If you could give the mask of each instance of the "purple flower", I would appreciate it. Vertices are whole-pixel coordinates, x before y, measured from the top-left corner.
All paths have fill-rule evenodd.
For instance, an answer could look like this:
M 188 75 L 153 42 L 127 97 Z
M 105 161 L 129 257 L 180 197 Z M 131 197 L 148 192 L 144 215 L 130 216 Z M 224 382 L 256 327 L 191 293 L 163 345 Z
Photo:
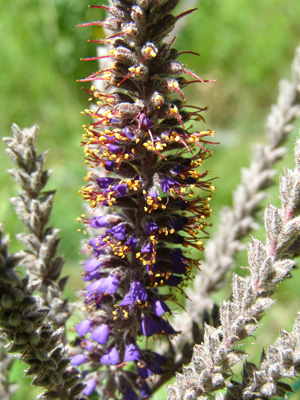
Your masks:
M 139 123 L 141 127 L 148 129 L 152 127 L 153 125 L 149 118 L 147 117 L 145 113 L 141 113 L 139 120 Z
M 144 316 L 142 319 L 141 323 L 140 323 L 142 334 L 148 337 L 151 336 L 156 333 L 160 332 L 160 326 L 158 323 L 147 316 Z
M 88 339 L 86 339 L 81 341 L 81 345 L 83 349 L 90 352 L 94 351 L 95 347 L 96 346 L 94 342 Z
M 92 283 L 87 286 L 86 288 L 89 294 L 95 294 L 95 293 L 99 294 L 103 293 L 110 294 L 115 294 L 118 288 L 119 281 L 117 277 L 113 274 L 112 274 L 108 276 L 109 277 L 99 279 Z
M 153 231 L 157 231 L 158 230 L 158 226 L 152 221 L 148 221 L 146 225 L 146 231 L 147 235 L 150 235 Z
M 151 393 L 151 391 L 149 387 L 145 381 L 141 384 L 143 385 L 138 385 L 138 388 L 140 392 L 140 394 L 143 400 L 144 399 L 148 399 L 150 397 Z
M 91 335 L 91 339 L 95 340 L 98 343 L 102 345 L 104 345 L 107 343 L 110 331 L 108 325 L 104 324 L 100 324 L 100 325 L 96 327 L 93 331 Z
M 206 172 L 200 173 L 201 164 L 207 154 L 205 148 L 210 141 L 202 139 L 212 133 L 193 130 L 193 121 L 201 119 L 201 108 L 192 106 L 185 108 L 182 90 L 188 84 L 201 80 L 176 59 L 177 50 L 166 47 L 162 40 L 169 33 L 172 17 L 177 0 L 134 0 L 122 1 L 112 0 L 112 8 L 104 7 L 112 15 L 100 24 L 112 28 L 114 35 L 108 39 L 111 51 L 108 55 L 116 60 L 108 69 L 103 69 L 89 76 L 85 81 L 104 79 L 106 88 L 100 90 L 93 86 L 88 91 L 99 104 L 98 110 L 92 109 L 87 113 L 94 119 L 90 125 L 84 127 L 85 161 L 91 168 L 86 179 L 87 183 L 80 191 L 93 209 L 108 207 L 107 214 L 88 219 L 81 218 L 82 222 L 92 228 L 102 229 L 96 238 L 92 239 L 87 247 L 92 256 L 84 265 L 83 279 L 87 281 L 85 302 L 89 316 L 76 327 L 82 346 L 87 339 L 94 346 L 91 351 L 88 343 L 85 352 L 89 360 L 118 367 L 111 369 L 111 377 L 115 382 L 108 396 L 117 398 L 119 393 L 123 393 L 123 400 L 135 400 L 149 398 L 150 390 L 144 380 L 150 375 L 163 373 L 164 357 L 138 347 L 140 337 L 165 336 L 168 341 L 175 332 L 164 316 L 171 312 L 166 302 L 172 299 L 172 291 L 166 291 L 164 286 L 172 287 L 184 283 L 189 276 L 188 247 L 193 247 L 197 241 L 195 235 L 199 233 L 195 223 L 209 215 L 208 200 L 213 189 Z M 186 81 L 183 74 L 192 75 L 196 80 Z M 149 35 L 145 36 L 144 21 Z M 98 174 L 101 168 L 108 172 Z M 171 22 L 162 23 L 170 17 Z M 144 4 L 137 8 L 133 4 Z M 203 196 L 198 189 L 204 189 Z
M 102 263 L 101 259 L 99 258 L 93 258 L 88 260 L 84 263 L 85 269 L 88 272 L 92 272 L 96 270 L 100 267 L 101 267 Z
M 177 175 L 183 171 L 186 167 L 190 166 L 191 162 L 191 160 L 187 158 L 183 158 L 185 159 L 182 159 L 181 163 L 177 165 L 173 168 L 170 170 L 171 174 L 176 175 Z
M 173 249 L 171 253 L 170 252 L 171 266 L 172 272 L 173 272 L 177 274 L 184 274 L 186 271 L 186 267 L 187 267 L 185 259 L 183 256 L 182 251 L 179 249 Z
M 102 188 L 106 189 L 107 188 L 111 185 L 113 185 L 115 181 L 115 178 L 104 177 L 102 178 L 98 178 L 97 181 L 99 187 Z
M 133 236 L 127 240 L 125 244 L 132 249 L 136 247 L 137 243 L 137 241 L 135 237 Z
M 113 161 L 108 160 L 106 161 L 105 162 L 105 168 L 106 170 L 111 172 L 112 171 L 113 171 L 115 166 L 115 162 Z M 103 204 L 104 206 L 104 203 Z
M 141 354 L 140 350 L 136 344 L 130 343 L 132 344 L 127 345 L 125 349 L 124 360 L 124 361 L 128 362 L 133 361 L 137 361 L 141 358 Z
M 78 366 L 88 361 L 88 357 L 83 354 L 78 354 L 74 356 L 73 356 L 71 360 L 72 365 L 77 366 Z
M 154 352 L 150 352 L 152 353 L 146 353 L 144 357 L 143 355 L 142 361 L 145 363 L 140 363 L 140 365 L 144 365 L 142 367 L 138 366 L 137 367 L 138 372 L 141 378 L 145 379 L 149 376 L 153 374 L 162 374 L 164 370 L 160 367 L 165 363 L 166 359 L 166 358 Z
M 171 186 L 180 186 L 180 184 L 174 180 L 168 177 L 169 176 L 164 176 L 161 180 L 160 184 L 162 189 L 163 193 L 167 193 L 169 190 Z
M 182 279 L 180 276 L 172 275 L 168 278 L 167 283 L 170 286 L 178 286 Z
M 144 335 L 148 337 L 153 335 L 154 334 L 161 332 L 168 334 L 172 334 L 175 332 L 168 322 L 163 319 L 155 320 L 150 318 L 150 317 L 146 315 L 144 316 L 143 316 L 140 324 L 141 330 L 143 334 Z
M 90 331 L 93 324 L 92 323 L 90 320 L 84 320 L 82 321 L 76 325 L 76 330 L 77 332 L 80 336 L 84 336 Z
M 158 192 L 156 188 L 155 187 L 151 187 L 153 188 L 149 191 L 148 196 L 149 196 L 156 199 L 158 196 Z
M 135 136 L 135 134 L 131 131 L 129 127 L 126 127 L 123 131 L 123 132 L 129 139 L 133 139 Z
M 126 227 L 124 223 L 123 224 L 119 224 L 108 230 L 107 233 L 109 232 L 110 233 L 117 239 L 122 241 L 125 240 L 126 236 Z
M 102 254 L 104 254 L 105 250 L 104 250 L 107 245 L 107 243 L 103 241 L 102 240 L 103 236 L 101 235 L 90 240 L 89 243 L 92 247 L 94 247 L 95 252 L 94 252 L 96 256 L 97 257 Z
M 155 314 L 155 315 L 160 316 L 164 314 L 164 312 L 170 312 L 170 310 L 166 303 L 161 300 L 158 297 L 151 300 L 152 310 Z
M 141 253 L 152 253 L 154 248 L 152 243 L 148 243 L 148 244 L 144 246 L 141 250 Z
M 125 183 L 120 184 L 122 185 L 117 185 L 115 188 L 115 189 L 117 192 L 119 196 L 120 197 L 124 197 L 126 195 L 127 191 L 127 184 Z
M 120 146 L 118 146 L 113 144 L 109 144 L 108 147 L 109 151 L 113 152 L 114 153 L 118 153 L 122 150 L 120 150 Z
M 92 394 L 95 389 L 96 385 L 96 383 L 94 379 L 92 377 L 90 380 L 89 378 L 86 382 L 85 381 L 86 385 L 83 391 L 82 392 L 83 395 L 88 396 Z
M 122 218 L 118 215 L 110 214 L 108 214 L 106 215 L 92 218 L 90 221 L 90 226 L 94 228 L 99 229 L 104 227 L 108 227 L 116 224 L 122 221 Z
M 82 276 L 82 280 L 85 281 L 91 281 L 95 279 L 99 279 L 101 276 L 101 272 L 100 274 L 99 270 L 95 270 L 97 271 L 91 271 L 93 272 L 86 273 Z
M 146 288 L 138 281 L 134 281 L 131 285 L 130 290 L 131 299 L 135 302 L 136 302 L 139 300 L 143 301 L 143 302 L 147 300 L 148 296 Z
M 117 351 L 116 347 L 112 347 L 101 357 L 100 362 L 100 363 L 105 364 L 110 364 L 115 365 L 119 363 L 120 362 L 119 355 L 118 351 Z
M 146 288 L 139 282 L 135 281 L 131 284 L 130 291 L 124 298 L 119 305 L 122 306 L 130 305 L 132 307 L 134 306 L 136 302 L 140 301 L 144 302 L 147 300 L 148 296 Z

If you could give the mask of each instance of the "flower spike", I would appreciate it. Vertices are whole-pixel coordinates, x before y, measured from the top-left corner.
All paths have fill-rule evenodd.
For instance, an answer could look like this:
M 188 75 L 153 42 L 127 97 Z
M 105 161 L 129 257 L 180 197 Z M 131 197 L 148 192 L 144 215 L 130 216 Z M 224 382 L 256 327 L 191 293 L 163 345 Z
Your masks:
M 91 256 L 84 264 L 83 279 L 88 282 L 84 298 L 84 308 L 90 315 L 76 327 L 82 343 L 82 356 L 75 355 L 74 363 L 97 362 L 101 371 L 106 366 L 112 366 L 114 395 L 123 394 L 123 400 L 147 398 L 151 390 L 145 382 L 148 377 L 157 374 L 164 374 L 166 362 L 171 353 L 160 355 L 142 346 L 139 342 L 140 338 L 165 338 L 169 341 L 177 332 L 172 328 L 170 320 L 174 306 L 180 307 L 175 292 L 185 296 L 183 288 L 190 279 L 196 261 L 187 256 L 189 249 L 197 249 L 199 255 L 204 249 L 203 239 L 207 237 L 207 219 L 211 212 L 209 202 L 214 189 L 211 181 L 207 179 L 208 171 L 200 171 L 203 161 L 212 154 L 206 147 L 209 142 L 206 138 L 214 136 L 212 131 L 193 131 L 192 121 L 204 121 L 201 113 L 208 108 L 184 105 L 183 88 L 189 83 L 181 75 L 187 74 L 195 78 L 195 82 L 213 82 L 201 79 L 175 59 L 182 54 L 172 48 L 174 40 L 168 45 L 162 41 L 178 19 L 195 10 L 190 10 L 175 17 L 170 14 L 179 1 L 113 0 L 111 6 L 91 6 L 106 10 L 111 16 L 103 21 L 81 24 L 81 26 L 100 25 L 116 32 L 101 42 L 109 46 L 108 54 L 84 59 L 84 61 L 111 58 L 110 65 L 79 81 L 83 82 L 101 80 L 107 83 L 109 91 L 93 87 L 84 90 L 96 101 L 97 107 L 83 112 L 94 120 L 84 128 L 83 141 L 85 163 L 93 169 L 86 177 L 87 184 L 79 191 L 94 211 L 100 206 L 109 210 L 100 216 L 79 219 L 84 225 L 97 230 L 97 235 L 87 243 L 87 250 Z

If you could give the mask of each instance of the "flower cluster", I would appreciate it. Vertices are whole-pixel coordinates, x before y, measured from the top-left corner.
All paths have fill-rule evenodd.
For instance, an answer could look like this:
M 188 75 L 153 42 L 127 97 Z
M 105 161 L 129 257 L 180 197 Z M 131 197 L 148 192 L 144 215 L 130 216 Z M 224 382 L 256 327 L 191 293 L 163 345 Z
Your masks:
M 90 204 L 92 212 L 102 205 L 107 211 L 90 219 L 84 215 L 78 220 L 86 226 L 99 230 L 99 234 L 87 243 L 91 257 L 84 264 L 83 280 L 89 282 L 86 288 L 83 309 L 88 312 L 88 317 L 76 326 L 83 350 L 73 357 L 74 366 L 89 362 L 113 366 L 117 374 L 109 391 L 123 393 L 123 400 L 147 398 L 151 392 L 145 379 L 154 374 L 163 374 L 167 358 L 141 346 L 137 341 L 142 337 L 164 337 L 168 339 L 178 333 L 172 327 L 168 319 L 172 309 L 171 303 L 176 301 L 176 290 L 182 294 L 182 288 L 190 278 L 195 262 L 187 253 L 192 248 L 203 251 L 203 238 L 207 237 L 207 226 L 206 219 L 210 214 L 209 200 L 214 189 L 206 171 L 200 170 L 203 161 L 212 154 L 206 147 L 209 137 L 214 136 L 212 131 L 195 131 L 192 123 L 203 119 L 201 112 L 207 109 L 193 106 L 184 106 L 183 87 L 195 82 L 206 82 L 187 69 L 178 59 L 181 53 L 163 40 L 173 27 L 176 21 L 193 10 L 174 16 L 170 14 L 179 1 L 169 0 L 113 0 L 111 7 L 99 6 L 92 7 L 105 9 L 110 15 L 107 19 L 81 25 L 99 25 L 113 31 L 113 36 L 97 41 L 110 47 L 106 56 L 112 60 L 109 68 L 100 70 L 81 80 L 85 82 L 103 80 L 107 86 L 103 92 L 94 86 L 86 90 L 97 103 L 97 108 L 83 113 L 93 118 L 93 122 L 84 127 L 83 144 L 86 163 L 91 168 L 86 177 L 87 185 L 79 191 Z M 83 394 L 89 395 L 96 386 L 95 380 L 91 379 Z M 182 75 L 190 75 L 194 80 L 187 81 Z

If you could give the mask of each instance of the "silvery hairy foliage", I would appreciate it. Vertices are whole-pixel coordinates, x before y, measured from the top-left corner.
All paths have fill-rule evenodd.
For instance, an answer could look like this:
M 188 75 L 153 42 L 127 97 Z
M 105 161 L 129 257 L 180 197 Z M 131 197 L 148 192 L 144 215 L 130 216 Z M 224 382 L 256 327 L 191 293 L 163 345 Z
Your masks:
M 295 377 L 299 372 L 300 358 L 299 347 L 300 333 L 298 316 L 291 334 L 283 331 L 266 355 L 263 351 L 259 366 L 252 363 L 244 362 L 241 383 L 232 379 L 232 367 L 239 362 L 244 361 L 247 355 L 241 348 L 241 342 L 253 335 L 265 313 L 276 302 L 271 297 L 278 284 L 285 279 L 291 277 L 290 273 L 296 264 L 294 257 L 298 254 L 300 230 L 300 139 L 297 139 L 295 151 L 296 165 L 294 172 L 285 168 L 285 173 L 280 180 L 280 192 L 281 208 L 274 207 L 270 203 L 265 210 L 266 243 L 263 243 L 253 237 L 248 245 L 249 275 L 244 278 L 234 273 L 232 284 L 232 295 L 230 300 L 222 302 L 220 309 L 220 325 L 216 327 L 205 325 L 203 342 L 194 346 L 192 360 L 188 365 L 184 366 L 182 374 L 177 374 L 176 382 L 168 387 L 168 400 L 208 399 L 207 395 L 224 388 L 228 389 L 224 399 L 231 400 L 261 398 L 266 399 L 285 396 L 292 388 L 280 379 Z M 223 395 L 219 394 L 217 399 L 221 399 Z
M 17 239 L 25 245 L 26 249 L 20 262 L 22 266 L 30 270 L 30 281 L 40 280 L 39 289 L 44 305 L 50 309 L 47 319 L 57 328 L 65 325 L 66 320 L 71 312 L 71 308 L 67 300 L 63 300 L 62 292 L 68 278 L 60 278 L 64 258 L 55 255 L 59 243 L 58 230 L 47 226 L 53 203 L 55 191 L 49 191 L 43 190 L 51 174 L 50 170 L 42 170 L 46 159 L 47 152 L 37 156 L 35 145 L 36 137 L 38 130 L 37 126 L 21 130 L 17 125 L 12 124 L 13 137 L 7 137 L 3 139 L 7 146 L 6 152 L 17 168 L 8 170 L 9 173 L 14 179 L 21 189 L 16 197 L 10 199 L 17 215 L 28 230 L 17 235 Z
M 200 79 L 177 59 L 181 55 L 166 38 L 178 21 L 193 10 L 174 11 L 175 6 L 191 7 L 195 1 L 165 0 L 112 0 L 110 6 L 92 6 L 108 12 L 106 20 L 83 24 L 101 26 L 110 31 L 105 40 L 94 41 L 107 47 L 90 59 L 109 60 L 108 64 L 81 81 L 95 83 L 87 91 L 98 105 L 83 113 L 93 118 L 93 122 L 85 126 L 83 140 L 85 159 L 92 169 L 85 178 L 87 185 L 80 191 L 98 212 L 91 219 L 84 215 L 80 219 L 93 236 L 85 245 L 88 260 L 84 264 L 82 278 L 89 283 L 82 295 L 84 318 L 76 326 L 77 338 L 70 352 L 64 327 L 75 306 L 62 297 L 67 278 L 60 278 L 64 258 L 57 256 L 58 230 L 47 226 L 55 193 L 44 189 L 52 171 L 43 170 L 46 153 L 38 155 L 35 146 L 37 127 L 21 129 L 13 124 L 13 138 L 4 138 L 9 156 L 15 165 L 9 172 L 22 190 L 11 201 L 26 230 L 16 236 L 25 247 L 20 253 L 8 254 L 8 239 L 0 228 L 0 398 L 10 400 L 16 388 L 8 379 L 14 356 L 28 364 L 25 376 L 32 376 L 32 384 L 43 389 L 39 399 L 83 400 L 88 398 L 106 400 L 120 399 L 131 400 L 154 398 L 157 389 L 176 374 L 176 381 L 167 387 L 167 399 L 172 400 L 216 399 L 235 400 L 269 399 L 284 396 L 293 389 L 285 380 L 299 375 L 300 355 L 300 313 L 291 332 L 281 330 L 275 342 L 267 351 L 262 350 L 259 364 L 249 362 L 241 343 L 253 335 L 261 319 L 274 302 L 272 295 L 281 281 L 291 276 L 299 250 L 300 224 L 300 140 L 295 144 L 296 167 L 294 171 L 286 169 L 280 184 L 281 209 L 268 204 L 265 214 L 266 243 L 252 237 L 248 247 L 249 273 L 245 278 L 234 274 L 230 299 L 222 302 L 220 309 L 208 297 L 223 285 L 229 272 L 235 267 L 235 255 L 244 248 L 240 241 L 258 226 L 256 212 L 265 196 L 263 190 L 270 186 L 275 175 L 274 165 L 287 151 L 282 146 L 300 112 L 300 50 L 296 52 L 292 68 L 293 79 L 281 83 L 277 104 L 273 107 L 267 122 L 267 146 L 256 146 L 250 168 L 242 170 L 242 183 L 234 193 L 234 207 L 223 211 L 218 232 L 206 245 L 206 258 L 196 276 L 193 288 L 185 289 L 191 301 L 186 303 L 187 312 L 171 319 L 176 289 L 181 291 L 192 278 L 192 266 L 198 266 L 198 262 L 189 258 L 186 248 L 204 249 L 203 236 L 211 210 L 208 203 L 214 188 L 201 164 L 210 154 L 208 138 L 214 136 L 212 131 L 195 131 L 190 120 L 201 121 L 205 108 L 185 105 L 184 88 L 191 83 L 211 82 Z M 232 367 L 241 363 L 241 377 L 233 375 Z M 148 346 L 148 338 L 157 339 L 154 346 Z M 195 188 L 203 190 L 209 194 L 194 194 Z M 167 339 L 167 347 L 161 344 L 163 338 Z
M 8 253 L 8 236 L 3 237 L 3 229 L 1 225 L 0 230 L 0 324 L 1 335 L 7 340 L 6 350 L 10 354 L 15 354 L 21 360 L 27 364 L 28 368 L 25 372 L 25 376 L 33 376 L 32 384 L 48 390 L 37 397 L 43 399 L 56 399 L 77 400 L 81 398 L 80 394 L 85 385 L 81 382 L 78 370 L 70 365 L 70 360 L 67 356 L 67 350 L 62 341 L 64 332 L 62 327 L 53 331 L 51 324 L 47 323 L 45 319 L 50 310 L 40 305 L 40 299 L 33 294 L 39 283 L 32 283 L 28 275 L 21 279 L 15 269 L 20 263 L 22 255 Z
M 22 189 L 19 193 L 19 197 L 11 199 L 17 214 L 29 232 L 20 234 L 16 236 L 26 246 L 26 250 L 10 255 L 8 251 L 9 236 L 2 237 L 3 229 L 1 225 L 0 307 L 0 330 L 3 346 L 1 352 L 1 373 L 5 374 L 0 387 L 2 398 L 9 398 L 15 387 L 8 383 L 8 366 L 12 365 L 12 354 L 30 366 L 25 372 L 25 376 L 33 376 L 32 384 L 48 390 L 38 397 L 44 399 L 79 399 L 85 385 L 80 380 L 80 372 L 69 363 L 64 324 L 70 313 L 71 309 L 67 301 L 62 299 L 62 291 L 67 279 L 63 278 L 56 282 L 59 277 L 63 263 L 62 258 L 55 255 L 59 240 L 57 237 L 58 231 L 46 226 L 51 212 L 54 192 L 43 190 L 52 171 L 43 170 L 43 165 L 47 154 L 37 155 L 35 144 L 38 127 L 20 130 L 18 126 L 12 125 L 13 137 L 3 138 L 7 145 L 7 153 L 17 168 L 8 171 L 14 178 Z M 24 267 L 26 275 L 23 279 L 19 277 L 16 267 Z

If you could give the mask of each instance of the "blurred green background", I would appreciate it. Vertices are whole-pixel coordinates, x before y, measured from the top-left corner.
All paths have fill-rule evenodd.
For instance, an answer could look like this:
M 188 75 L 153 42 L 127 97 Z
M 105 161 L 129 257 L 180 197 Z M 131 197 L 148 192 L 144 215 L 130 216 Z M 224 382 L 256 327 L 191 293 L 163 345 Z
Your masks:
M 22 127 L 39 124 L 38 148 L 40 152 L 50 149 L 46 167 L 55 169 L 48 189 L 57 188 L 56 198 L 51 223 L 61 230 L 61 244 L 59 249 L 65 256 L 66 262 L 64 274 L 71 275 L 66 294 L 75 300 L 74 288 L 81 286 L 79 243 L 82 236 L 77 231 L 76 217 L 82 213 L 81 199 L 77 192 L 82 185 L 85 172 L 82 159 L 82 151 L 78 146 L 82 133 L 81 125 L 86 122 L 79 112 L 87 107 L 87 96 L 76 79 L 84 77 L 98 69 L 96 63 L 79 62 L 80 57 L 95 56 L 96 45 L 87 43 L 88 38 L 104 37 L 101 29 L 75 28 L 76 24 L 105 17 L 102 11 L 89 9 L 88 5 L 98 3 L 75 0 L 14 0 L 9 2 L 1 0 L 0 5 L 0 117 L 2 128 L 2 136 L 9 136 L 12 121 Z M 222 205 L 231 205 L 231 191 L 238 184 L 240 177 L 240 167 L 248 165 L 252 152 L 252 142 L 264 142 L 264 130 L 265 118 L 277 95 L 279 78 L 290 77 L 290 65 L 296 46 L 300 44 L 300 0 L 254 0 L 250 1 L 232 0 L 203 0 L 198 2 L 198 10 L 186 18 L 186 24 L 175 42 L 175 46 L 182 51 L 188 50 L 200 53 L 200 57 L 185 55 L 181 56 L 181 61 L 202 78 L 216 79 L 216 83 L 194 85 L 185 92 L 189 104 L 209 107 L 204 128 L 213 129 L 220 145 L 214 147 L 214 155 L 208 163 L 212 176 L 220 176 L 212 205 L 215 211 L 213 221 L 217 225 L 218 211 Z M 276 295 L 278 302 L 263 320 L 264 324 L 256 334 L 261 346 L 267 346 L 277 336 L 279 327 L 290 329 L 300 304 L 299 284 L 300 280 L 299 271 L 295 270 L 294 278 L 283 283 Z M 5 231 L 11 233 L 12 250 L 20 249 L 14 238 L 14 234 L 23 230 L 8 200 L 18 190 L 4 170 L 13 166 L 4 153 L 4 145 L 0 143 L 1 185 L 0 220 L 4 222 Z M 32 399 L 38 391 L 26 382 L 16 394 L 13 400 Z M 22 366 L 16 363 L 11 379 L 22 379 Z M 268 200 L 276 204 L 277 188 L 269 191 Z M 278 166 L 279 171 L 285 163 L 293 168 L 293 158 L 290 153 L 285 162 Z M 228 286 L 215 297 L 219 302 L 223 296 L 228 297 Z M 292 148 L 297 132 L 296 128 L 287 145 Z M 246 259 L 243 255 L 238 258 L 239 265 L 245 265 Z M 291 395 L 290 399 L 295 400 L 298 395 Z M 255 346 L 248 350 L 255 353 Z M 158 397 L 165 398 L 162 392 Z

